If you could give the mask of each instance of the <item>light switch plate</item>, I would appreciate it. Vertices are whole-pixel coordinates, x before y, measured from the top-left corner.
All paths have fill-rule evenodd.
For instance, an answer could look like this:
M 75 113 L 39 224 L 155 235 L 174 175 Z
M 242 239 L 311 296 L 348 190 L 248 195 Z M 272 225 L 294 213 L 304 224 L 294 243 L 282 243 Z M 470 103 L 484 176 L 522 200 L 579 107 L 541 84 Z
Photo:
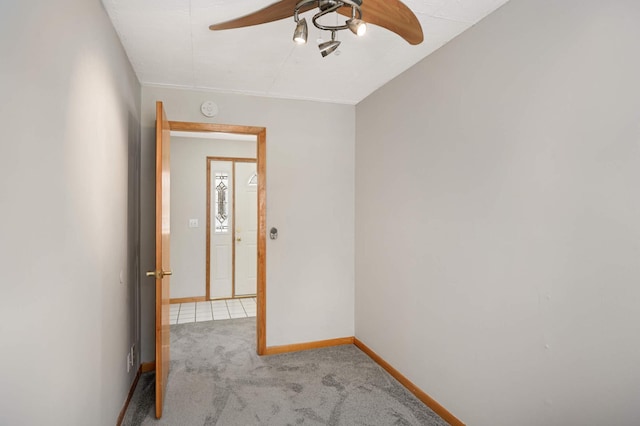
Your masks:
M 189 222 L 189 228 L 195 228 L 199 227 L 198 219 L 190 219 Z

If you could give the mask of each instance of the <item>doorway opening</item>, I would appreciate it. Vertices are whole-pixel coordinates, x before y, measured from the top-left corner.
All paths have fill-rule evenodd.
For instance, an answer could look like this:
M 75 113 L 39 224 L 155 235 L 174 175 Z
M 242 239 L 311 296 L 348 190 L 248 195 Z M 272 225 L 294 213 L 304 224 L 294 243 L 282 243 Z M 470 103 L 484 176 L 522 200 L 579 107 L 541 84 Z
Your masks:
M 217 162 L 231 162 L 233 173 L 227 175 L 226 185 L 232 187 L 228 179 L 240 173 L 245 174 L 251 172 L 240 167 L 236 170 L 236 164 L 250 164 L 253 169 L 250 176 L 251 184 L 246 186 L 253 192 L 255 207 L 250 215 L 255 216 L 243 219 L 254 228 L 252 237 L 246 225 L 237 230 L 235 218 L 228 217 L 226 227 L 220 226 L 219 236 L 223 235 L 230 241 L 228 254 L 232 262 L 240 261 L 238 267 L 242 267 L 249 272 L 244 276 L 235 272 L 235 268 L 231 272 L 231 292 L 228 298 L 246 296 L 255 300 L 256 318 L 257 353 L 262 356 L 266 350 L 266 163 L 266 129 L 261 127 L 226 125 L 203 123 L 169 121 L 171 135 L 192 138 L 215 138 L 230 141 L 246 141 L 248 137 L 256 142 L 253 158 L 215 157 L 207 156 L 207 195 L 206 294 L 204 300 L 226 299 L 225 294 L 215 293 L 218 289 L 211 280 L 213 268 L 211 260 L 214 256 L 210 235 L 215 236 L 217 213 L 233 214 L 234 207 L 230 191 L 221 196 L 228 198 L 221 200 L 216 200 L 215 182 L 217 173 L 222 177 Z M 216 201 L 222 202 L 220 211 L 216 211 Z M 226 210 L 221 208 L 226 200 Z M 254 290 L 247 290 L 252 284 Z M 189 219 L 189 226 L 193 225 Z M 199 225 L 196 221 L 194 227 Z

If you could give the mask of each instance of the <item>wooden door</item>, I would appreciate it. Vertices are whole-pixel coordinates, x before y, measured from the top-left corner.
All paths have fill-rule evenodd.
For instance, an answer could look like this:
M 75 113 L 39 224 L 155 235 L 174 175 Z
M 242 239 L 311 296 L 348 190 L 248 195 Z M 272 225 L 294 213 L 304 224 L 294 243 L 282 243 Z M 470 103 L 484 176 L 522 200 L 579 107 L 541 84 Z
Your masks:
M 157 102 L 156 107 L 156 270 L 148 274 L 156 277 L 156 315 L 155 319 L 156 355 L 156 417 L 161 419 L 169 372 L 170 350 L 170 330 L 169 315 L 170 293 L 170 188 L 170 126 L 165 113 L 162 102 Z
M 235 253 L 234 260 L 235 296 L 242 296 L 255 295 L 257 291 L 257 227 L 258 223 L 257 194 L 257 175 L 255 162 L 235 162 L 235 188 L 234 192 L 235 202 Z

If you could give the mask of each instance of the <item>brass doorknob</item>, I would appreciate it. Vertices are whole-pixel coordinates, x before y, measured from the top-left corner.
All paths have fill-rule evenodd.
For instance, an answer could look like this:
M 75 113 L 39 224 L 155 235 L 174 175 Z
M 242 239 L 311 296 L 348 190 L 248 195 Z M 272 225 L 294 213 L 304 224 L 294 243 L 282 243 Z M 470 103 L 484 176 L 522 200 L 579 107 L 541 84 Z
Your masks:
M 237 238 L 236 242 L 237 241 L 240 242 L 241 240 L 241 238 Z
M 172 275 L 172 271 L 148 271 L 147 273 L 146 271 L 146 276 L 150 277 L 152 276 L 156 278 L 157 279 L 161 279 L 165 276 L 169 276 Z

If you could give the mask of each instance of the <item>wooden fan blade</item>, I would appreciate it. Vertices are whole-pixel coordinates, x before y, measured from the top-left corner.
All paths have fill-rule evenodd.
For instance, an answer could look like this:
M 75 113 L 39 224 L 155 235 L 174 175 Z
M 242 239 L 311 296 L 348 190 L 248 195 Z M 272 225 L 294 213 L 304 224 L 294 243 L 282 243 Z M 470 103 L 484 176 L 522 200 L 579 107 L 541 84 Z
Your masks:
M 362 18 L 366 23 L 381 26 L 397 34 L 413 45 L 420 44 L 424 39 L 422 28 L 415 14 L 404 4 L 398 0 L 363 0 L 361 7 L 362 11 Z M 343 15 L 351 17 L 351 7 L 343 7 L 338 12 Z
M 209 30 L 221 30 L 238 28 L 262 24 L 287 18 L 293 16 L 295 7 L 299 0 L 281 0 L 255 12 L 229 21 L 209 26 Z M 300 13 L 304 12 L 313 8 L 313 5 L 300 9 Z

